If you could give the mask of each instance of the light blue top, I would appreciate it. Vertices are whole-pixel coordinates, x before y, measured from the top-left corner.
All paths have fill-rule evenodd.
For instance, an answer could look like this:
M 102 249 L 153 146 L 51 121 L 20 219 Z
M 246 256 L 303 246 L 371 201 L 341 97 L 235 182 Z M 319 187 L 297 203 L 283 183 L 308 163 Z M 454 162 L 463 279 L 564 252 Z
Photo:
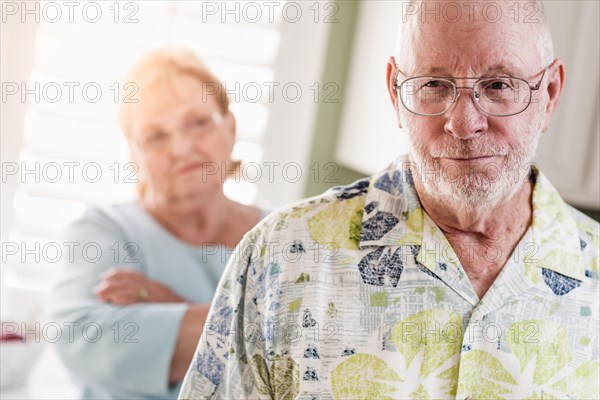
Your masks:
M 210 303 L 231 250 L 219 245 L 192 246 L 182 242 L 168 232 L 147 213 L 139 203 L 127 203 L 89 211 L 67 229 L 64 240 L 66 246 L 75 249 L 64 264 L 48 303 L 49 320 L 58 324 L 62 329 L 61 339 L 56 343 L 56 350 L 81 390 L 80 397 L 84 399 L 176 399 L 181 384 L 170 386 L 167 379 L 181 321 L 189 305 L 176 303 L 133 304 L 128 306 L 115 306 L 97 299 L 92 288 L 100 282 L 99 274 L 114 266 L 137 269 L 150 278 L 166 285 L 179 295 L 195 303 Z

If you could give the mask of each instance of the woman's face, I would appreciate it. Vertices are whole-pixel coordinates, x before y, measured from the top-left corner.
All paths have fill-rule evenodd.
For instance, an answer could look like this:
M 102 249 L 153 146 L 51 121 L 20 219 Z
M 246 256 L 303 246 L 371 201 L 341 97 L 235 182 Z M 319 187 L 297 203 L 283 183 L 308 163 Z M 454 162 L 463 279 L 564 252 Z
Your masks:
M 178 75 L 166 83 L 161 83 L 142 93 L 139 103 L 132 109 L 130 144 L 134 162 L 138 163 L 140 170 L 140 179 L 146 186 L 145 195 L 162 204 L 172 207 L 194 208 L 210 192 L 221 191 L 226 172 L 232 169 L 231 154 L 235 139 L 235 120 L 231 113 L 222 116 L 218 100 L 214 95 L 208 96 L 204 94 L 205 85 L 195 77 L 184 75 Z

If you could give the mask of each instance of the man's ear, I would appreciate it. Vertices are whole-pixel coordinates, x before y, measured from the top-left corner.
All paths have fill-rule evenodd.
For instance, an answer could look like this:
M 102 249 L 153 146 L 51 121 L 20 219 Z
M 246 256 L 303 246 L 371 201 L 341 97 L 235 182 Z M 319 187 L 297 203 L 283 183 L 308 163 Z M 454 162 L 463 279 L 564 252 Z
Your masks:
M 387 87 L 391 102 L 396 112 L 398 124 L 399 128 L 402 128 L 399 111 L 399 104 L 398 91 L 396 87 L 396 81 L 398 70 L 394 57 L 390 57 L 387 66 L 387 71 L 386 75 Z
M 565 66 L 563 62 L 559 57 L 552 64 L 548 71 L 549 77 L 548 84 L 545 89 L 548 95 L 548 102 L 545 109 L 545 117 L 542 131 L 546 132 L 549 126 L 551 118 L 558 106 L 561 94 L 564 88 L 565 78 Z

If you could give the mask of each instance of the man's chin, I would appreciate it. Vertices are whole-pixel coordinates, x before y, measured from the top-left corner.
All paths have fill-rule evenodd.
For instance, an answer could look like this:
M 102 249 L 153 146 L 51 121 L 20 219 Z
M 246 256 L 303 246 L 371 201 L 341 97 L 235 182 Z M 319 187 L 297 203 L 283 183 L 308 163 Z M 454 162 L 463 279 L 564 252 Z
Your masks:
M 480 177 L 470 176 L 470 177 L 450 183 L 441 184 L 436 187 L 429 187 L 430 193 L 440 200 L 454 205 L 460 207 L 483 209 L 493 208 L 509 198 L 517 191 L 514 185 L 509 185 L 505 182 L 499 182 L 496 180 L 491 180 Z

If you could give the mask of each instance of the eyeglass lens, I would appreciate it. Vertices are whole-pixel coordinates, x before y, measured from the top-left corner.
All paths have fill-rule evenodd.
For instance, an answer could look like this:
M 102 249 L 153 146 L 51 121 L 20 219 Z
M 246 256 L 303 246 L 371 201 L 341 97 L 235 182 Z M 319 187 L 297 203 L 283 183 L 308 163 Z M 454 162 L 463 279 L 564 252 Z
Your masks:
M 512 115 L 524 111 L 528 106 L 531 100 L 531 88 L 527 82 L 518 78 L 500 77 L 498 78 L 487 78 L 478 80 L 473 87 L 473 99 L 482 111 L 492 115 L 503 116 Z M 411 112 L 424 115 L 438 115 L 444 113 L 450 109 L 458 96 L 458 89 L 471 89 L 471 87 L 458 86 L 453 82 L 444 78 L 419 77 L 406 80 L 402 83 L 400 93 L 403 104 Z

